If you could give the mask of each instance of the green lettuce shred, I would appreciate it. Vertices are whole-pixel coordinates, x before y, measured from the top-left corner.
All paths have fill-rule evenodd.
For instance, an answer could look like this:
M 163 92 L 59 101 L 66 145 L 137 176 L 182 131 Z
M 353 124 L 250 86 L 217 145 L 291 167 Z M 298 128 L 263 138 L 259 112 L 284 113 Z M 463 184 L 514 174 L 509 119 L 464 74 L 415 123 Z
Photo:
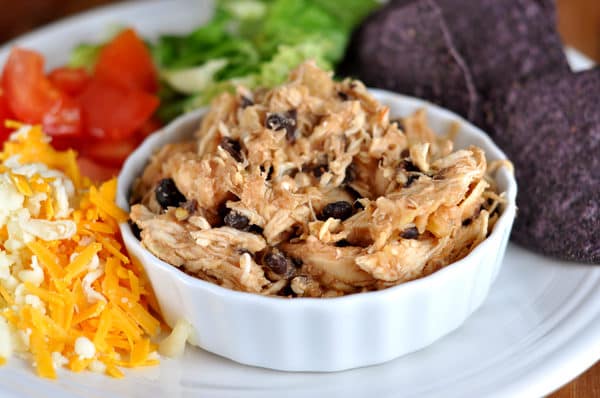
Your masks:
M 161 96 L 161 105 L 158 114 L 165 122 L 183 112 L 205 105 L 221 92 L 235 90 L 236 86 L 242 84 L 250 88 L 261 87 L 272 87 L 285 81 L 291 70 L 306 60 L 314 60 L 320 67 L 331 70 L 341 61 L 352 30 L 364 17 L 378 6 L 379 2 L 375 0 L 219 0 L 216 5 L 215 13 L 211 21 L 187 35 L 182 36 L 166 35 L 161 37 L 150 47 L 163 80 L 162 84 L 168 87 L 168 96 Z M 216 59 L 226 64 L 209 76 L 204 68 Z M 197 71 L 199 79 L 194 78 L 190 71 Z M 173 76 L 179 76 L 179 79 L 173 80 Z

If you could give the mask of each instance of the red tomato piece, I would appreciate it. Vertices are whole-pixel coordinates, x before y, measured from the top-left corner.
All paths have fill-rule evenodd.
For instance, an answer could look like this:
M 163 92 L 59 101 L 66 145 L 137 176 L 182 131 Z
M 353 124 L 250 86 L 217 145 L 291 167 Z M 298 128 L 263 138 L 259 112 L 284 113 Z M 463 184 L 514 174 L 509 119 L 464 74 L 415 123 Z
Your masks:
M 116 36 L 113 40 L 103 47 L 99 55 L 95 68 L 95 76 L 118 83 L 123 86 L 137 89 L 152 93 L 156 93 L 158 86 L 157 73 L 153 63 L 151 55 L 143 41 L 139 38 L 134 30 L 130 29 L 126 29 Z
M 65 136 L 78 136 L 82 131 L 82 113 L 79 104 L 74 100 L 66 95 L 61 95 L 60 101 L 56 103 L 54 107 L 49 110 L 44 116 L 41 122 L 44 132 L 49 135 L 54 137 Z
M 50 135 L 78 135 L 81 131 L 81 112 L 78 105 L 70 98 L 55 87 L 44 75 L 44 59 L 39 53 L 15 47 L 11 52 L 5 66 L 2 78 L 2 86 L 9 108 L 16 118 L 27 123 L 42 124 L 45 132 Z
M 48 76 L 49 80 L 59 89 L 63 92 L 73 96 L 80 94 L 84 89 L 91 77 L 84 68 L 78 68 L 60 67 L 53 70 Z
M 142 139 L 142 140 L 151 134 L 155 132 L 161 128 L 162 124 L 157 120 L 153 118 L 152 118 L 148 120 L 140 127 L 140 128 L 136 134 L 136 136 Z
M 9 137 L 12 131 L 5 127 L 5 120 L 10 119 L 14 119 L 14 118 L 3 95 L 0 89 L 0 145 Z
M 88 135 L 101 139 L 118 140 L 130 137 L 149 119 L 159 104 L 158 98 L 145 92 L 123 87 L 95 76 L 88 84 L 80 96 L 79 100 L 83 113 Z
M 80 156 L 77 160 L 78 165 L 82 174 L 90 179 L 95 182 L 102 182 L 107 180 L 113 177 L 118 175 L 119 171 L 119 167 L 106 166 L 99 164 L 93 160 L 89 158 Z
M 93 140 L 88 143 L 83 150 L 85 156 L 93 160 L 97 163 L 106 166 L 120 168 L 129 154 L 134 151 L 141 142 L 140 138 L 134 137 L 130 137 L 130 138 L 118 141 L 100 140 Z

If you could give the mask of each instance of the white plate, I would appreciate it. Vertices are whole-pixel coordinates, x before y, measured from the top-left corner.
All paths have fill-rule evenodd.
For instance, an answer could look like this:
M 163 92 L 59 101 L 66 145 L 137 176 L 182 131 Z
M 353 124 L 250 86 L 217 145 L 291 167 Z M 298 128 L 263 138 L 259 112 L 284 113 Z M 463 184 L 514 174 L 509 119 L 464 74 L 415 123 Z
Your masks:
M 39 397 L 60 398 L 83 397 L 190 397 L 194 396 L 227 397 L 362 397 L 366 396 L 441 397 L 535 397 L 547 394 L 575 377 L 600 359 L 600 267 L 562 262 L 537 255 L 510 244 L 502 270 L 485 303 L 461 328 L 423 350 L 382 365 L 342 372 L 325 374 L 279 372 L 243 366 L 191 347 L 180 360 L 163 360 L 159 367 L 128 371 L 125 379 L 118 380 L 91 373 L 75 374 L 65 371 L 59 373 L 59 379 L 51 382 L 38 378 L 26 363 L 13 359 L 5 366 L 0 368 L 0 397 Z M 71 47 L 82 41 L 100 39 L 110 24 L 131 24 L 145 36 L 154 37 L 161 32 L 185 32 L 207 19 L 210 12 L 209 1 L 189 0 L 173 0 L 150 2 L 137 2 L 105 8 L 71 18 L 17 39 L 16 43 L 43 51 L 51 67 L 65 62 Z M 585 68 L 588 60 L 576 57 L 574 68 Z M 0 49 L 0 66 L 4 63 L 9 48 Z

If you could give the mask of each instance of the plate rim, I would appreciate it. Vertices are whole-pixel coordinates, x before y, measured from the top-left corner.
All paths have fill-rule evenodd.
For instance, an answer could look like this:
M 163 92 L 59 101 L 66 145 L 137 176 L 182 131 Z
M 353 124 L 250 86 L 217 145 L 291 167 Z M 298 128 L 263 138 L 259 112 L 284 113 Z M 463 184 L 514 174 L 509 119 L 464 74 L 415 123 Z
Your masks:
M 520 377 L 494 391 L 490 392 L 490 396 L 507 397 L 519 395 L 530 396 L 541 396 L 551 393 L 577 377 L 600 360 L 600 310 L 587 317 L 587 322 L 572 333 L 570 342 L 554 349 L 544 356 L 545 362 L 533 370 L 529 369 Z M 0 45 L 0 59 L 4 58 L 13 45 L 27 45 L 28 41 L 33 41 L 47 34 L 60 35 L 60 31 L 71 24 L 77 23 L 88 18 L 95 18 L 110 14 L 117 14 L 159 5 L 170 5 L 177 6 L 177 3 L 185 3 L 185 0 L 144 0 L 98 6 L 86 11 L 69 16 L 45 25 L 25 34 L 16 37 Z M 571 311 L 568 316 L 574 316 L 582 313 L 589 312 L 589 307 L 594 307 L 588 302 L 576 311 Z M 578 53 L 580 60 L 569 59 L 572 66 L 577 62 L 586 62 L 588 67 L 594 62 Z M 507 253 L 516 247 L 520 250 L 526 250 L 511 242 L 508 247 Z M 552 333 L 556 333 L 556 329 L 563 329 L 569 326 L 561 323 L 559 327 L 554 328 Z M 541 259 L 554 260 L 529 251 L 526 252 L 534 254 Z M 0 369 L 0 380 L 2 369 L 12 365 L 8 364 Z M 586 265 L 585 267 L 598 267 L 598 265 Z M 6 396 L 4 392 L 0 392 L 0 396 Z M 39 379 L 41 383 L 47 381 Z M 569 56 L 571 51 L 566 51 Z

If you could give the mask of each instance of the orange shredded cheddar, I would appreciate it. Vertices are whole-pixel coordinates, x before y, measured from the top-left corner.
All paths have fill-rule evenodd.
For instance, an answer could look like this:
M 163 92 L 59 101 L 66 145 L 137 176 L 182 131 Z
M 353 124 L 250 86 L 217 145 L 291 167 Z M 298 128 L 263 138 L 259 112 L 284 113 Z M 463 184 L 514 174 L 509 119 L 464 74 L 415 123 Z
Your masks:
M 13 183 L 19 192 L 23 194 L 25 196 L 29 196 L 33 195 L 33 191 L 26 177 L 22 175 L 16 174 L 12 174 L 11 172 L 10 176 L 12 180 Z
M 116 367 L 112 365 L 108 366 L 107 365 L 106 373 L 111 376 L 115 378 L 123 378 L 124 376 L 124 374 Z
M 75 372 L 104 368 L 107 375 L 118 378 L 125 376 L 119 368 L 155 365 L 156 345 L 149 340 L 159 332 L 163 324 L 157 316 L 156 301 L 142 267 L 130 260 L 120 237 L 119 223 L 127 220 L 127 213 L 115 204 L 117 181 L 112 179 L 98 186 L 92 185 L 88 179 L 82 177 L 77 165 L 75 151 L 58 151 L 52 148 L 40 127 L 10 122 L 6 124 L 20 130 L 5 145 L 0 155 L 0 174 L 6 173 L 13 189 L 10 194 L 28 211 L 31 219 L 45 220 L 48 225 L 60 222 L 64 233 L 54 240 L 47 240 L 34 236 L 17 245 L 5 243 L 25 234 L 17 235 L 4 224 L 0 224 L 0 255 L 8 254 L 8 259 L 18 258 L 22 266 L 9 268 L 11 280 L 0 278 L 0 316 L 5 318 L 12 334 L 29 336 L 23 342 L 39 376 L 55 379 L 58 365 Z M 15 161 L 14 155 L 18 155 L 19 166 L 27 164 L 37 170 L 31 177 L 11 172 Z M 8 359 L 0 356 L 0 365 Z M 56 189 L 62 189 L 62 194 L 57 196 Z M 36 203 L 29 203 L 37 194 Z M 68 202 L 64 200 L 65 192 L 69 197 Z M 77 204 L 77 208 L 71 209 L 71 204 Z M 7 219 L 18 216 L 9 214 Z M 73 225 L 71 231 L 65 225 Z M 99 367 L 98 361 L 105 365 Z
M 102 246 L 97 243 L 92 243 L 86 247 L 83 251 L 77 254 L 77 255 L 65 269 L 65 274 L 64 279 L 69 282 L 76 276 L 80 275 L 85 269 L 92 260 L 93 256 L 94 256 L 101 250 Z
M 30 340 L 31 351 L 35 358 L 38 375 L 48 378 L 56 379 L 56 371 L 52 363 L 51 355 L 47 348 L 47 346 L 44 341 L 44 335 L 38 330 L 32 329 Z
M 4 300 L 8 306 L 12 306 L 14 303 L 13 297 L 9 294 L 7 290 L 1 284 L 0 286 L 0 295 Z

